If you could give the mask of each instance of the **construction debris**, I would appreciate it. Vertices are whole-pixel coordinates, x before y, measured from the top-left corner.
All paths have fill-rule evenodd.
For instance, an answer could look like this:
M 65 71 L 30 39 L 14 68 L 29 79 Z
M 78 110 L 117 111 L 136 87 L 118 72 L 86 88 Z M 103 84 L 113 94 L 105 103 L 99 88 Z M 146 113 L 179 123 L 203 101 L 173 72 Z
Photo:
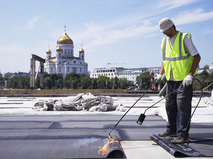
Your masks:
M 98 112 L 115 111 L 113 110 L 120 111 L 125 111 L 125 108 L 122 103 L 121 103 L 117 105 L 113 105 L 113 98 L 109 96 L 94 96 L 93 94 L 89 93 L 80 93 L 75 97 L 73 98 L 67 97 L 67 99 L 63 100 L 49 99 L 44 100 L 40 99 L 34 100 L 33 104 L 33 108 L 34 110 L 43 111 L 81 111 Z

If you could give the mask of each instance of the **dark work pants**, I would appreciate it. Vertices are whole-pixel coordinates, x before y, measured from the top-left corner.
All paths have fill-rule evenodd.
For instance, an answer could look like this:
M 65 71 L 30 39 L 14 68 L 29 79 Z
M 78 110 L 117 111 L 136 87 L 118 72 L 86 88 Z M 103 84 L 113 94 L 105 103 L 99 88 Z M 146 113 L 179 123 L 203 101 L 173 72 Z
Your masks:
M 177 132 L 177 136 L 181 136 L 186 137 L 188 138 L 189 134 L 188 134 L 190 126 L 189 119 L 190 121 L 191 115 L 191 105 L 193 89 L 192 90 L 192 85 L 187 86 L 183 87 L 182 85 L 182 81 L 167 81 L 166 95 L 165 100 L 166 98 L 166 110 L 168 118 L 167 129 L 167 130 Z M 178 89 L 177 90 L 177 91 L 174 90 Z

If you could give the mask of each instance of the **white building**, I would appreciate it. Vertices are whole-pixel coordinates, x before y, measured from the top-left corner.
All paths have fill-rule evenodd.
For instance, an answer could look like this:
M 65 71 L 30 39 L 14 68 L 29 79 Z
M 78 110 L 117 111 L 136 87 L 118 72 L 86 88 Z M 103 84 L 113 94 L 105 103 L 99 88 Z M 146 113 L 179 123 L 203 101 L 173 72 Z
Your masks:
M 213 72 L 213 62 L 212 65 L 209 66 L 209 71 L 212 72 Z
M 74 73 L 86 75 L 88 75 L 88 65 L 85 61 L 85 53 L 82 47 L 81 48 L 79 52 L 79 56 L 77 57 L 74 56 L 74 47 L 72 39 L 67 35 L 66 30 L 63 34 L 57 41 L 56 56 L 54 57 L 52 57 L 52 53 L 50 49 L 49 48 L 46 52 L 46 59 L 44 65 L 44 71 L 48 73 L 49 74 L 62 74 L 65 79 L 65 77 L 66 75 L 73 72 Z
M 136 82 L 136 77 L 143 73 L 147 71 L 152 72 L 153 72 L 155 77 L 156 76 L 160 73 L 160 67 L 141 68 L 130 68 L 116 67 L 113 67 L 109 68 L 96 68 L 93 73 L 90 73 L 90 78 L 98 78 L 100 76 L 106 76 L 110 78 L 116 78 L 114 77 L 121 78 L 127 78 L 127 80 L 131 81 Z

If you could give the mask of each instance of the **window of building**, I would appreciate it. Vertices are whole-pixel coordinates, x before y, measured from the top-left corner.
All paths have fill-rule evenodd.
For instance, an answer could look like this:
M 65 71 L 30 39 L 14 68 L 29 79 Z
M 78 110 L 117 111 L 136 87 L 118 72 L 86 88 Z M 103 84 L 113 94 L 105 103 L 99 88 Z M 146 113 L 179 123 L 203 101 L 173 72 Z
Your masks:
M 73 67 L 73 72 L 76 73 L 77 73 L 77 68 L 75 67 Z

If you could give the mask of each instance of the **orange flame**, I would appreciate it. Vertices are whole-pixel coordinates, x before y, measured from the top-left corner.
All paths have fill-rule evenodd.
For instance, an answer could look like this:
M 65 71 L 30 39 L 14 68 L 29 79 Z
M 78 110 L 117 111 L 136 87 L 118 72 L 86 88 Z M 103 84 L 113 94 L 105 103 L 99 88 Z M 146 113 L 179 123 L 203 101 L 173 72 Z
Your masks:
M 110 148 L 109 146 L 114 143 L 118 143 L 119 147 L 121 147 L 120 143 L 116 137 L 113 137 L 113 138 L 109 136 L 111 138 L 104 139 L 103 141 L 107 143 L 103 146 L 102 147 L 100 146 L 98 151 L 96 152 L 99 154 L 103 153 L 102 154 L 102 155 L 106 155 L 109 151 L 109 150 L 113 148 L 114 147 Z

